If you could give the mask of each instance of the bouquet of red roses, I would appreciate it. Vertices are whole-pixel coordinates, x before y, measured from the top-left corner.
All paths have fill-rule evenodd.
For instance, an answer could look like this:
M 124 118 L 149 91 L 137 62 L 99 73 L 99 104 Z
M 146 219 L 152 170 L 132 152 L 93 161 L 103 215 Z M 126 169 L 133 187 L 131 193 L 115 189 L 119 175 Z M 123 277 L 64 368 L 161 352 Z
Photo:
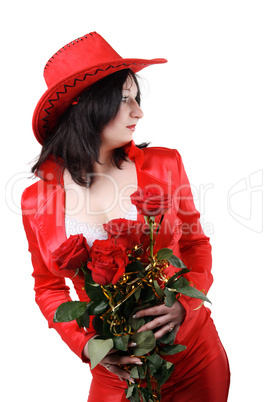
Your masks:
M 139 310 L 165 303 L 170 308 L 181 294 L 205 301 L 209 301 L 205 294 L 199 291 L 185 278 L 184 274 L 190 271 L 179 258 L 174 255 L 172 249 L 162 248 L 155 253 L 154 248 L 156 238 L 165 213 L 171 208 L 171 198 L 151 187 L 149 190 L 140 190 L 132 194 L 131 201 L 136 206 L 139 213 L 145 217 L 145 223 L 123 219 L 113 220 L 103 226 L 108 234 L 108 240 L 95 240 L 90 250 L 85 239 L 82 235 L 72 236 L 73 246 L 66 251 L 64 242 L 53 254 L 54 261 L 66 269 L 75 269 L 76 273 L 83 276 L 85 290 L 89 298 L 89 302 L 72 301 L 61 304 L 55 312 L 54 322 L 65 322 L 76 320 L 80 327 L 88 327 L 91 319 L 98 336 L 88 342 L 88 349 L 92 370 L 112 348 L 126 354 L 137 356 L 144 362 L 141 366 L 133 365 L 125 366 L 132 378 L 136 379 L 135 385 L 127 380 L 126 398 L 133 402 L 145 401 L 150 402 L 156 402 L 161 400 L 161 387 L 168 379 L 174 368 L 173 364 L 165 360 L 163 356 L 177 353 L 187 348 L 182 345 L 174 345 L 175 333 L 173 329 L 157 341 L 153 331 L 137 332 L 145 323 L 149 321 L 151 317 L 132 318 Z M 176 267 L 177 271 L 171 278 L 167 277 L 165 271 L 170 264 Z M 156 225 L 156 216 L 161 216 L 160 221 Z

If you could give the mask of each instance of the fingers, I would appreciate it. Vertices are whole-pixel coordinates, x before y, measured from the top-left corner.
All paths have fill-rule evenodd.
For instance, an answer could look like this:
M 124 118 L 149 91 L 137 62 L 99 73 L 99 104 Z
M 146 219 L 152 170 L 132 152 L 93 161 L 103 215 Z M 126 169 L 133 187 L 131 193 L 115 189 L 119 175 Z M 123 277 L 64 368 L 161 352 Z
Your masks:
M 150 322 L 152 322 L 157 319 L 161 321 L 161 326 L 162 325 L 168 322 L 174 322 L 175 326 L 176 324 L 180 324 L 183 322 L 185 315 L 185 309 L 179 301 L 176 301 L 173 305 L 172 307 L 168 307 L 163 304 L 161 305 L 146 309 L 138 311 L 133 317 L 134 318 L 139 318 L 149 316 L 156 316 L 156 318 L 155 319 Z M 165 317 L 163 321 L 162 322 L 161 320 L 163 318 L 161 317 Z
M 167 325 L 165 324 L 170 324 L 174 322 L 173 326 L 178 323 L 176 322 L 177 318 L 177 315 L 172 309 L 163 305 L 159 306 L 140 311 L 136 314 L 135 313 L 135 318 L 139 318 L 141 316 L 155 316 L 155 318 L 149 322 L 143 325 L 138 331 L 139 332 L 145 331 L 148 330 L 153 330 L 160 327 Z
M 157 331 L 156 331 L 154 335 L 155 335 L 156 340 L 160 339 L 163 336 L 170 332 L 174 329 L 175 330 L 175 334 L 177 334 L 178 331 L 180 326 L 178 325 L 174 325 L 174 326 L 171 324 L 169 324 L 162 327 Z
M 138 331 L 139 332 L 150 330 L 157 330 L 155 333 L 156 340 L 160 338 L 168 332 L 175 328 L 177 333 L 180 326 L 184 319 L 185 315 L 185 310 L 183 306 L 177 300 L 172 307 L 168 307 L 163 304 L 158 306 L 142 310 L 141 310 L 134 315 L 134 318 L 139 318 L 149 316 L 155 316 L 155 318 L 149 322 L 143 325 Z
M 166 319 L 166 317 L 157 317 L 157 318 L 151 321 L 140 328 L 137 332 L 147 331 L 149 330 L 154 331 L 154 335 L 156 339 L 157 340 L 161 338 L 163 336 L 175 329 L 175 334 L 178 332 L 180 325 L 175 322 Z
M 103 366 L 112 373 L 118 376 L 121 381 L 127 380 L 131 382 L 131 383 L 135 383 L 135 380 L 132 378 L 131 377 L 129 372 L 123 369 L 116 365 L 112 364 L 107 364 Z
M 168 319 L 166 316 L 160 316 L 158 317 L 157 317 L 151 321 L 143 325 L 138 331 L 139 332 L 156 329 L 157 328 L 164 325 L 168 323 L 169 320 Z
M 175 333 L 176 335 L 180 327 L 180 325 L 175 322 L 167 321 L 163 321 L 155 319 L 141 327 L 137 332 L 147 331 L 149 330 L 154 331 L 154 335 L 157 341 L 159 339 L 163 336 L 175 329 Z
M 130 373 L 119 366 L 120 365 L 124 365 L 133 364 L 142 365 L 142 363 L 140 359 L 136 357 L 125 356 L 121 356 L 117 354 L 108 354 L 100 363 L 100 364 L 112 373 L 118 376 L 121 381 L 126 380 L 130 381 L 130 382 L 134 383 L 135 381 L 132 377 L 131 379 Z
M 106 354 L 109 355 L 115 353 L 119 352 L 118 351 L 117 349 L 112 349 Z
M 147 316 L 154 316 L 164 314 L 167 312 L 167 309 L 171 310 L 169 309 L 171 308 L 164 306 L 166 305 L 160 305 L 158 306 L 157 306 L 141 310 L 140 310 L 132 317 L 135 318 L 139 318 Z
M 141 360 L 137 357 L 125 356 L 121 356 L 117 354 L 110 354 L 112 355 L 108 355 L 102 360 L 106 363 L 118 365 L 137 364 L 142 364 Z

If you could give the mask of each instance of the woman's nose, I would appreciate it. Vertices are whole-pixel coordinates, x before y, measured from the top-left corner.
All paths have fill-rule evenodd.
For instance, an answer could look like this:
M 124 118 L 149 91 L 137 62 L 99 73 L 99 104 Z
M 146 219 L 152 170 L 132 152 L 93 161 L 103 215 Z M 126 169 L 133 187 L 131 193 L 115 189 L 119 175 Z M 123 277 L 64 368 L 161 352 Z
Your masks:
M 135 118 L 140 119 L 142 118 L 144 114 L 138 103 L 135 100 L 135 104 L 134 102 L 133 107 L 131 111 L 131 117 Z

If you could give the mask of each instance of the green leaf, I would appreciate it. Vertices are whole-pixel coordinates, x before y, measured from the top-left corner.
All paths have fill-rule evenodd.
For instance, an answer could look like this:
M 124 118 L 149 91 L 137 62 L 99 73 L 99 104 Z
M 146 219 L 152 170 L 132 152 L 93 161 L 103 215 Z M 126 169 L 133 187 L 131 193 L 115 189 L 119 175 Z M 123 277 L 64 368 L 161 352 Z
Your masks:
M 143 366 L 137 366 L 139 377 L 139 379 L 144 379 L 145 377 L 145 372 Z
M 90 318 L 88 314 L 87 310 L 85 310 L 84 314 L 76 319 L 77 323 L 81 329 L 83 327 L 87 328 L 89 327 L 90 319 Z
M 57 323 L 60 322 L 69 322 L 74 320 L 82 316 L 84 313 L 87 307 L 87 302 L 74 301 L 70 301 L 62 304 L 58 307 L 54 315 L 53 321 Z
M 129 335 L 124 335 L 126 336 L 117 336 L 113 338 L 114 346 L 116 349 L 124 351 L 127 351 L 129 340 Z
M 130 371 L 130 375 L 132 378 L 139 379 L 144 379 L 145 377 L 145 375 L 144 370 L 142 366 L 134 366 Z
M 98 300 L 100 301 L 91 301 L 88 305 L 87 309 L 88 313 L 88 315 L 98 315 L 103 313 L 106 309 L 108 305 L 108 301 L 102 300 L 103 301 Z
M 172 307 L 175 301 L 176 301 L 176 297 L 175 293 L 171 291 L 167 288 L 165 288 L 164 293 L 166 297 L 165 300 L 165 305 L 168 307 Z
M 100 285 L 95 283 L 90 272 L 85 268 L 83 270 L 85 277 L 84 282 L 85 280 L 85 290 L 87 294 L 90 299 L 95 301 L 98 300 L 105 300 L 106 298 Z
M 143 399 L 141 400 L 144 402 L 154 402 L 154 398 L 152 394 L 149 389 L 142 387 L 140 387 L 140 392 L 142 396 Z
M 205 294 L 195 288 L 191 286 L 187 286 L 179 289 L 179 293 L 180 293 L 187 296 L 198 299 L 211 303 L 211 302 L 205 295 Z
M 154 300 L 155 296 L 151 287 L 150 286 L 146 286 L 142 289 L 140 297 L 143 302 L 143 303 L 147 303 L 153 300 Z
M 137 344 L 137 346 L 133 348 L 133 354 L 136 356 L 140 356 L 144 355 L 149 352 L 154 348 L 156 344 L 156 340 L 153 332 L 151 331 L 142 331 L 131 336 L 129 339 Z
M 157 371 L 160 367 L 162 363 L 163 359 L 157 354 L 155 354 L 147 356 L 148 364 L 150 371 L 151 375 L 152 374 Z
M 173 255 L 173 253 L 172 249 L 166 248 L 162 248 L 164 249 L 160 249 L 157 253 L 157 257 L 156 255 L 157 260 L 161 261 L 162 260 L 167 260 L 165 259 L 169 260 Z
M 110 325 L 107 321 L 107 317 L 106 316 L 103 320 L 103 325 L 101 335 L 106 338 L 111 338 L 109 337 L 113 338 L 114 336 L 114 335 L 110 330 Z
M 167 258 L 171 265 L 172 265 L 178 268 L 186 268 L 185 264 L 177 257 L 177 256 L 173 255 Z
M 138 302 L 138 301 L 140 297 L 141 292 L 141 288 L 140 286 L 134 294 L 134 296 L 137 302 Z
M 159 338 L 157 342 L 159 343 L 166 344 L 173 344 L 175 340 L 175 330 L 173 329 L 172 331 L 168 332 L 160 338 Z
M 139 377 L 138 369 L 137 366 L 134 366 L 130 371 L 130 376 L 133 378 L 138 379 Z
M 123 312 L 125 317 L 128 318 L 132 315 L 133 315 L 133 311 L 137 306 L 138 308 L 138 305 L 136 301 L 129 299 L 128 298 L 128 303 L 124 303 L 123 308 Z
M 190 270 L 186 268 L 184 268 L 174 274 L 168 281 L 166 284 L 166 286 L 170 286 L 178 277 L 186 273 L 190 272 Z
M 163 360 L 161 367 L 158 369 L 156 373 L 154 373 L 154 376 L 158 382 L 161 386 L 166 382 L 175 368 L 173 364 L 170 362 Z
M 189 285 L 189 282 L 185 277 L 181 276 L 181 277 L 177 279 L 177 280 L 173 282 L 171 286 L 173 288 L 171 289 L 176 289 L 178 290 Z
M 168 379 L 172 373 L 174 371 L 175 367 L 173 363 L 167 361 L 165 366 L 166 368 L 164 375 L 160 384 L 163 385 Z
M 127 265 L 125 269 L 125 272 L 129 273 L 130 272 L 144 271 L 144 267 L 142 263 L 140 261 L 136 260 L 132 262 Z
M 172 355 L 181 352 L 186 349 L 186 346 L 177 344 L 179 345 L 167 345 L 163 347 L 160 351 L 160 354 L 163 355 Z
M 91 369 L 94 369 L 99 363 L 113 347 L 114 344 L 112 339 L 111 338 L 103 340 L 104 339 L 90 339 L 88 343 L 88 351 L 90 359 L 91 365 Z
M 166 361 L 166 368 L 169 369 L 173 366 L 173 363 Z
M 95 301 L 100 300 L 105 300 L 106 298 L 101 287 L 100 286 L 96 286 L 89 283 L 85 281 L 85 290 L 87 294 L 90 299 Z
M 160 298 L 163 298 L 164 296 L 164 290 L 161 288 L 156 280 L 154 280 L 153 283 L 154 283 L 154 287 L 156 291 L 156 292 Z
M 128 321 L 135 333 L 136 332 L 145 324 L 145 322 L 144 318 L 135 318 L 135 319 L 133 318 L 134 312 L 133 315 L 130 316 Z
M 130 385 L 126 390 L 125 388 L 126 398 L 129 399 L 133 393 L 134 389 L 134 385 Z
M 160 385 L 162 385 L 167 381 L 170 376 L 172 372 L 175 368 L 173 364 L 164 360 L 163 360 L 161 365 L 158 370 L 154 373 L 154 377 Z
M 130 402 L 140 402 L 139 393 L 138 384 L 133 384 L 133 390 L 131 396 L 129 398 Z

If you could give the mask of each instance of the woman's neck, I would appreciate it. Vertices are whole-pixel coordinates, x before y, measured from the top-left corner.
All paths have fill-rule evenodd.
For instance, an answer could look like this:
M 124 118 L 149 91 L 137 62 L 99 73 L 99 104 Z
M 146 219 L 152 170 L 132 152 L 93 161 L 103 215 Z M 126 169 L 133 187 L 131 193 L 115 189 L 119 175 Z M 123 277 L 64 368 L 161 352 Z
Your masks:
M 111 151 L 100 149 L 99 163 L 95 162 L 94 165 L 94 172 L 99 174 L 100 173 L 106 173 L 110 171 L 115 168 L 113 161 L 114 151 L 115 150 L 109 150 Z

